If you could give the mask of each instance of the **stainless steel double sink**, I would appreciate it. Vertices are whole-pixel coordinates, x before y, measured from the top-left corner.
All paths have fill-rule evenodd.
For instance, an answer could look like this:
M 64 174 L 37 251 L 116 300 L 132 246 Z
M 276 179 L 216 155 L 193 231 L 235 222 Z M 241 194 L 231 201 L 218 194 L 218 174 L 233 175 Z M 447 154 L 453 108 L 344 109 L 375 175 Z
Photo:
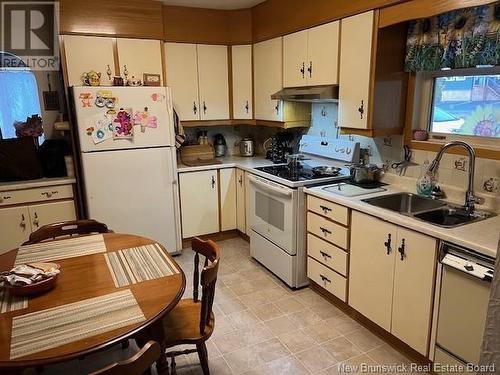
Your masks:
M 397 212 L 441 227 L 450 228 L 486 219 L 496 215 L 493 213 L 482 211 L 476 211 L 472 214 L 468 214 L 463 207 L 451 205 L 443 201 L 422 197 L 415 194 L 403 192 L 369 198 L 361 200 L 374 206 Z

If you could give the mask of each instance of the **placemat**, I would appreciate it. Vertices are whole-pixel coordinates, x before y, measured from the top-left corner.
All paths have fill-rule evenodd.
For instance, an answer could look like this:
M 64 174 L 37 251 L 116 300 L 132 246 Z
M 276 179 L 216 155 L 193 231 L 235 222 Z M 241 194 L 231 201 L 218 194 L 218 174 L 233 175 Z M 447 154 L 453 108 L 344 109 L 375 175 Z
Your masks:
M 102 233 L 97 235 L 82 236 L 55 241 L 45 242 L 22 246 L 20 247 L 16 258 L 15 265 L 37 262 L 71 258 L 97 253 L 106 252 L 106 247 Z
M 0 313 L 3 313 L 23 309 L 28 307 L 28 298 L 24 297 L 11 296 L 9 293 L 2 289 L 0 289 Z
M 119 328 L 140 322 L 146 319 L 131 290 L 125 290 L 37 312 L 31 313 L 13 318 L 12 325 L 10 358 L 14 359 L 90 337 Z
M 120 287 L 144 281 L 173 275 L 179 273 L 179 270 L 164 252 L 160 245 L 156 244 L 147 245 L 111 252 L 104 254 L 105 259 L 116 287 Z

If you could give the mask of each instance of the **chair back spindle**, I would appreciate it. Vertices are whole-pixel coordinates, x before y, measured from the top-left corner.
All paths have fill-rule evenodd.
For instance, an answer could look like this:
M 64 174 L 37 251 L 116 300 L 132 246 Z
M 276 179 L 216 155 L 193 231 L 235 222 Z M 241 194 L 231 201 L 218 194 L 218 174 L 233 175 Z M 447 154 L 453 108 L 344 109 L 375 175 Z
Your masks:
M 76 220 L 72 221 L 60 222 L 43 226 L 31 234 L 28 241 L 26 241 L 23 245 L 38 243 L 43 241 L 59 237 L 97 233 L 107 233 L 111 232 L 108 228 L 106 224 L 93 220 Z

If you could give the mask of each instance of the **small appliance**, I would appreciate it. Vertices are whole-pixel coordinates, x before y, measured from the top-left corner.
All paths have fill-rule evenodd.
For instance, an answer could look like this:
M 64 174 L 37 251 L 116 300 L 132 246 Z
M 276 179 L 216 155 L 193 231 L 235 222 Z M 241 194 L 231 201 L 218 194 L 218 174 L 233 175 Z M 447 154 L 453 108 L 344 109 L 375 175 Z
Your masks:
M 239 144 L 240 154 L 240 156 L 249 157 L 254 156 L 255 152 L 254 146 L 254 142 L 251 138 L 247 137 L 243 137 Z
M 213 144 L 215 152 L 215 157 L 222 157 L 225 155 L 227 148 L 226 142 L 224 136 L 219 133 L 214 136 L 214 142 Z

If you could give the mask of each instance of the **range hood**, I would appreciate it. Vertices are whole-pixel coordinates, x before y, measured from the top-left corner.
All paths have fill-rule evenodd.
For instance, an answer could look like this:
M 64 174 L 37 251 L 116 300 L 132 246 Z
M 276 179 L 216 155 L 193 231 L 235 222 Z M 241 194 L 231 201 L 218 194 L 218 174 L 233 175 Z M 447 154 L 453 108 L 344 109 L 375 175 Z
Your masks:
M 317 103 L 326 102 L 338 102 L 339 85 L 324 85 L 322 86 L 310 86 L 304 87 L 284 88 L 271 96 L 272 99 L 277 100 L 293 101 Z

